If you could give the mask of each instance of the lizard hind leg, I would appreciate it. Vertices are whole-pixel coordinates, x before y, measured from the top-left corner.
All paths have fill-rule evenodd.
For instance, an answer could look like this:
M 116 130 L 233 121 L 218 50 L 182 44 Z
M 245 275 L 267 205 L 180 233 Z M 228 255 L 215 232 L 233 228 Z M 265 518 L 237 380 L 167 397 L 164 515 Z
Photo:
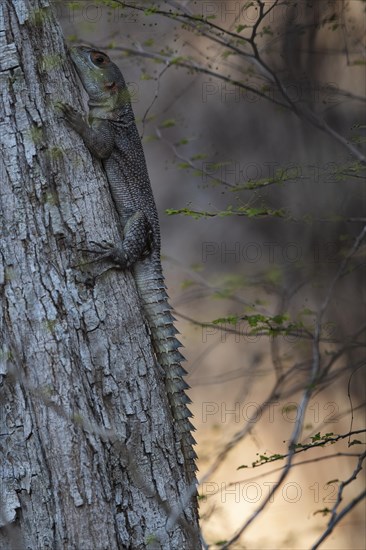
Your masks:
M 98 247 L 98 250 L 87 250 L 100 256 L 89 263 L 105 260 L 109 260 L 116 264 L 123 269 L 132 267 L 138 261 L 150 254 L 153 245 L 152 230 L 150 224 L 143 211 L 137 211 L 129 217 L 124 227 L 123 233 L 124 237 L 122 242 L 117 244 L 107 243 L 102 244 L 94 242 L 92 244 Z

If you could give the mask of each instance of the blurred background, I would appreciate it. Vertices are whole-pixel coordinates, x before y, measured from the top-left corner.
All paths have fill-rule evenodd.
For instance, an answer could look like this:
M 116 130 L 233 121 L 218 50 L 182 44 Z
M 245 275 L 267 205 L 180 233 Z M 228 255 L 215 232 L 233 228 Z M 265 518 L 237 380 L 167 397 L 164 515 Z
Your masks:
M 294 427 L 300 415 L 299 404 L 310 381 L 314 360 L 314 334 L 318 323 L 320 366 L 305 416 L 301 424 L 300 447 L 287 478 L 232 548 L 310 548 L 326 528 L 337 499 L 339 484 L 354 473 L 365 439 L 365 420 L 365 242 L 360 235 L 366 223 L 364 166 L 361 161 L 365 150 L 365 1 L 326 0 L 293 2 L 183 1 L 141 2 L 64 2 L 55 4 L 68 43 L 88 43 L 107 53 L 119 65 L 127 81 L 144 147 L 161 223 L 163 265 L 172 304 L 176 310 L 187 366 L 196 432 L 199 473 L 203 477 L 239 431 L 243 435 L 200 486 L 201 523 L 207 543 L 218 548 L 258 509 L 278 480 Z M 322 544 L 323 549 L 365 548 L 364 500 L 349 513 Z M 340 509 L 355 498 L 366 484 L 361 472 L 346 488 Z

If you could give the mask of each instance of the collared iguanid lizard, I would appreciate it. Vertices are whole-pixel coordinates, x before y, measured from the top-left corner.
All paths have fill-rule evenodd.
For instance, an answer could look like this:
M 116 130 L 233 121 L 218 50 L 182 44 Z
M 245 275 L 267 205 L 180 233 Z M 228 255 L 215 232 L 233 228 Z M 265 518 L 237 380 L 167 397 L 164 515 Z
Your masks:
M 93 156 L 101 160 L 106 175 L 117 212 L 123 228 L 123 242 L 100 249 L 100 258 L 111 260 L 123 269 L 131 269 L 151 334 L 153 348 L 158 362 L 164 370 L 166 389 L 174 421 L 175 433 L 182 450 L 188 482 L 195 483 L 195 462 L 196 454 L 192 446 L 196 442 L 190 432 L 194 429 L 189 419 L 192 415 L 187 405 L 191 402 L 184 391 L 189 387 L 183 378 L 187 371 L 180 365 L 184 359 L 178 349 L 182 345 L 175 337 L 177 332 L 166 292 L 160 258 L 160 231 L 157 211 L 151 187 L 144 154 L 125 81 L 119 69 L 106 54 L 87 46 L 71 47 L 70 54 L 80 79 L 89 97 L 89 117 L 87 123 L 79 112 L 64 103 L 58 104 L 68 124 L 78 133 Z

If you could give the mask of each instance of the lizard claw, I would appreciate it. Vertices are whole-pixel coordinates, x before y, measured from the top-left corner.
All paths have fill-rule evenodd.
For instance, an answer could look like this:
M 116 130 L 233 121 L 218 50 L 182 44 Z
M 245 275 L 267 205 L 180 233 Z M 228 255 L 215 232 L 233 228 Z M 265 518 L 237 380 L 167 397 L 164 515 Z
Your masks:
M 90 243 L 94 246 L 100 247 L 98 248 L 102 250 L 96 251 L 95 250 L 92 252 L 97 252 L 97 253 L 103 250 L 107 251 L 115 248 L 115 245 L 107 241 L 98 242 L 91 240 Z
M 56 101 L 54 105 L 57 110 L 61 112 L 61 114 L 65 115 L 67 111 L 74 109 L 68 104 L 60 101 Z
M 123 248 L 118 247 L 113 244 L 103 240 L 103 243 L 99 243 L 94 241 L 90 241 L 92 245 L 98 247 L 98 250 L 92 249 L 80 249 L 81 251 L 89 253 L 96 254 L 97 257 L 84 263 L 89 264 L 95 263 L 106 260 L 112 261 L 115 264 L 122 269 L 130 267 L 131 263 L 123 249 Z
M 75 129 L 79 128 L 84 122 L 83 118 L 79 112 L 68 104 L 59 101 L 55 103 L 56 110 L 57 109 L 60 111 L 66 121 Z

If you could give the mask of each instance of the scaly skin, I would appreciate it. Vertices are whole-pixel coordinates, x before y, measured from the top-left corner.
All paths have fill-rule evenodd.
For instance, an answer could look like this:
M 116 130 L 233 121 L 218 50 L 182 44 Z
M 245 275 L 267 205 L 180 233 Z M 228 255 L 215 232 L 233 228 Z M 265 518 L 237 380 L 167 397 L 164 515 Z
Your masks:
M 192 446 L 195 442 L 191 434 L 193 427 L 189 420 L 192 415 L 187 406 L 191 401 L 184 391 L 189 387 L 183 379 L 186 372 L 180 364 L 184 359 L 178 350 L 181 344 L 175 337 L 177 332 L 166 292 L 160 259 L 160 232 L 158 216 L 149 178 L 142 146 L 124 79 L 119 69 L 106 54 L 85 46 L 70 49 L 70 54 L 81 81 L 89 97 L 89 119 L 87 124 L 79 113 L 66 104 L 58 104 L 68 124 L 81 136 L 92 155 L 101 160 L 122 226 L 124 235 L 123 242 L 103 249 L 100 257 L 112 260 L 123 268 L 130 268 L 133 273 L 143 308 L 151 330 L 153 346 L 158 363 L 164 368 L 166 387 L 175 426 L 175 432 L 183 454 L 188 483 L 195 483 L 195 462 L 196 454 Z

